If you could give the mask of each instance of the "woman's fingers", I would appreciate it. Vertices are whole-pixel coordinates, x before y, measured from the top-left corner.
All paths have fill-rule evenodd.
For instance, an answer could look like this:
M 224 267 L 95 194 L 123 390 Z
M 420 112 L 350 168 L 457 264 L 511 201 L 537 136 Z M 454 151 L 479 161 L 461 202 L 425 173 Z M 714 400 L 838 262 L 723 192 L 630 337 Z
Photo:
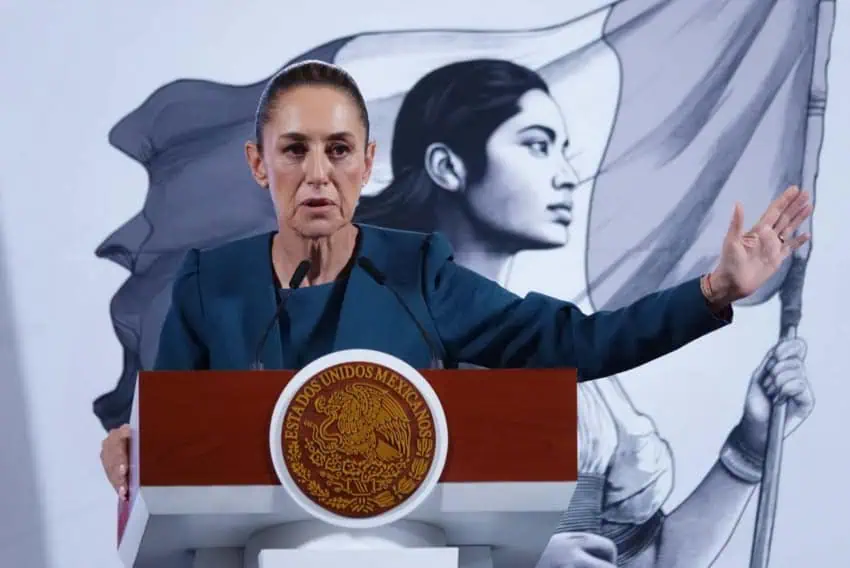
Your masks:
M 122 498 L 126 498 L 129 466 L 129 447 L 130 429 L 128 424 L 109 432 L 102 444 L 101 457 L 102 464 L 108 480 Z

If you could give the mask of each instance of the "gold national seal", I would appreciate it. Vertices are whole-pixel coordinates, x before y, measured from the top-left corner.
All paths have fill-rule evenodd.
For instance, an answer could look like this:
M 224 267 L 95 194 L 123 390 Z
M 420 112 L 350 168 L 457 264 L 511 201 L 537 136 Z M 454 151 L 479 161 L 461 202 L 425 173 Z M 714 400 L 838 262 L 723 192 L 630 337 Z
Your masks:
M 319 506 L 338 515 L 351 518 L 373 517 L 395 508 L 409 498 L 423 482 L 434 460 L 436 431 L 431 410 L 415 385 L 395 371 L 382 365 L 369 362 L 351 362 L 330 367 L 307 380 L 294 395 L 283 419 L 282 440 L 284 461 L 295 483 L 303 494 Z

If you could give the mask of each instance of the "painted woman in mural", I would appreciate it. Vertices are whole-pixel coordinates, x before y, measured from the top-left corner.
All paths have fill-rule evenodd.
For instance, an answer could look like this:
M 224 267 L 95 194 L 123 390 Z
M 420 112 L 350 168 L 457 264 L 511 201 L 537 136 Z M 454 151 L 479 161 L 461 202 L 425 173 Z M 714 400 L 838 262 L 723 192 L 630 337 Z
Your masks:
M 569 137 L 561 110 L 538 73 L 504 60 L 469 60 L 444 66 L 423 77 L 406 96 L 399 111 L 392 140 L 391 158 L 394 180 L 376 196 L 362 197 L 357 210 L 358 221 L 401 229 L 443 232 L 454 246 L 457 262 L 495 280 L 503 279 L 512 257 L 521 251 L 566 246 L 571 222 L 572 196 L 579 181 L 568 159 Z M 739 463 L 728 455 L 718 460 L 691 495 L 671 512 L 662 510 L 674 483 L 672 452 L 649 418 L 637 410 L 616 377 L 579 384 L 580 475 L 577 490 L 558 532 L 599 534 L 617 545 L 619 566 L 680 566 L 685 558 L 690 567 L 709 566 L 730 537 L 759 479 L 770 405 L 778 395 L 791 401 L 786 432 L 790 433 L 809 415 L 813 403 L 803 364 L 805 345 L 800 339 L 789 339 L 770 350 L 750 381 L 742 418 L 723 450 L 739 445 L 752 449 L 752 463 Z M 577 552 L 560 543 L 548 555 L 569 555 Z M 582 539 L 569 539 L 578 549 Z M 564 278 L 556 268 L 551 277 Z

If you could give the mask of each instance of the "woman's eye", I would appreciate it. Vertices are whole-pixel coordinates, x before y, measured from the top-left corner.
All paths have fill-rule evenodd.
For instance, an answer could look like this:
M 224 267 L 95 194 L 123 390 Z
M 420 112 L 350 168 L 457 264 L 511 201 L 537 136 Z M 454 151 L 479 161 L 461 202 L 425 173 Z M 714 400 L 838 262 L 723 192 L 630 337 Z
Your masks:
M 544 156 L 548 155 L 549 150 L 549 146 L 548 142 L 542 141 L 532 141 L 525 144 L 526 146 L 533 155 Z
M 341 158 L 346 156 L 349 152 L 349 148 L 344 145 L 338 144 L 330 147 L 329 151 L 330 155 L 334 158 Z
M 303 156 L 306 152 L 306 147 L 302 144 L 293 144 L 288 146 L 284 147 L 283 152 L 290 155 L 297 156 Z

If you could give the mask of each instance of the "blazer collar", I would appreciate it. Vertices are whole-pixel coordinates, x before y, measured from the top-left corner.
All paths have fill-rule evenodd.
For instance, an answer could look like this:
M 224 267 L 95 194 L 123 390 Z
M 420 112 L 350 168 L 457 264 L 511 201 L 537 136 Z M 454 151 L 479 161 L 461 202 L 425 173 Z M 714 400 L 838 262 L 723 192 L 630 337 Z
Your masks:
M 244 280 L 246 286 L 245 303 L 245 325 L 251 351 L 249 356 L 252 362 L 265 329 L 271 324 L 271 328 L 260 350 L 260 361 L 265 369 L 280 369 L 284 363 L 279 325 L 272 323 L 277 306 L 277 290 L 270 256 L 271 240 L 276 232 L 270 232 L 251 238 L 252 244 L 240 257 L 244 272 L 253 276 Z M 350 348 L 346 343 L 362 335 L 362 298 L 383 297 L 383 294 L 374 295 L 379 286 L 356 262 L 356 257 L 367 256 L 379 268 L 385 266 L 387 247 L 382 241 L 380 232 L 371 226 L 354 223 L 359 230 L 354 263 L 350 269 L 334 343 L 334 350 Z

